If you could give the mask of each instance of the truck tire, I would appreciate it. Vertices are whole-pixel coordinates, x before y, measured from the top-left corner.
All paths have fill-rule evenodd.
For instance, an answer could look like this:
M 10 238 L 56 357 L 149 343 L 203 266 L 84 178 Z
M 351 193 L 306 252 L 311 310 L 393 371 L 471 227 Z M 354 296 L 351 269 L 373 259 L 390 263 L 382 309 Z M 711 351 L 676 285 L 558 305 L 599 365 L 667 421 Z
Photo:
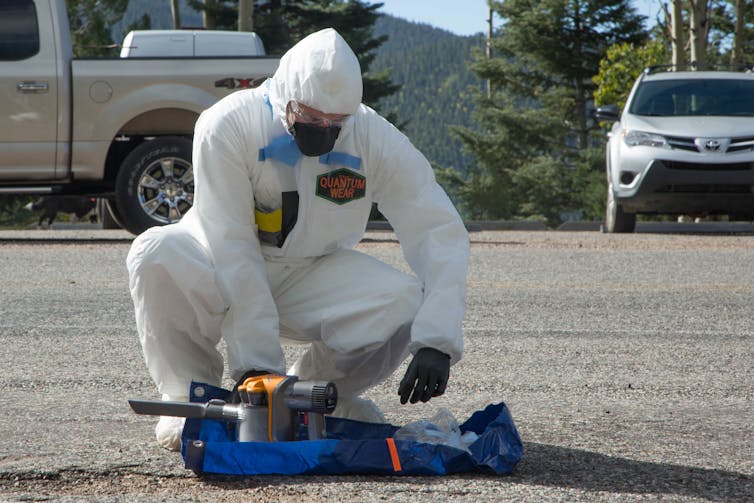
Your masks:
M 608 233 L 633 233 L 636 225 L 636 214 L 624 212 L 623 208 L 617 201 L 614 195 L 612 184 L 608 184 L 607 195 L 605 228 Z
M 141 144 L 128 154 L 121 164 L 116 180 L 115 189 L 117 208 L 123 227 L 133 234 L 139 234 L 151 227 L 178 222 L 193 204 L 194 188 L 193 171 L 191 161 L 192 141 L 182 137 L 159 137 Z
M 110 201 L 105 198 L 97 198 L 96 211 L 100 223 L 103 229 L 119 229 L 123 228 L 119 214 L 117 212 L 117 208 L 114 201 Z

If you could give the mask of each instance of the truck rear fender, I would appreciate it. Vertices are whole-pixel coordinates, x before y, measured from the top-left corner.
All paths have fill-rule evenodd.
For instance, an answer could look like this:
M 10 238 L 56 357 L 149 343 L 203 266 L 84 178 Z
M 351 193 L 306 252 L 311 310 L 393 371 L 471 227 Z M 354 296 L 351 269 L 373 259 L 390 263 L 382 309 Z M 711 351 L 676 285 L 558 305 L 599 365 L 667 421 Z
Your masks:
M 72 164 L 75 177 L 79 179 L 103 179 L 106 162 L 113 163 L 119 160 L 107 157 L 118 137 L 124 135 L 157 136 L 166 134 L 189 135 L 193 134 L 193 126 L 200 113 L 218 100 L 217 96 L 193 86 L 163 83 L 144 87 L 127 95 L 99 105 L 100 110 L 88 115 L 98 118 L 91 123 L 74 120 L 74 138 L 80 148 L 74 148 L 73 156 L 82 155 L 87 159 L 74 158 Z M 122 151 L 122 146 L 118 146 L 113 152 Z M 95 105 L 88 99 L 90 107 Z

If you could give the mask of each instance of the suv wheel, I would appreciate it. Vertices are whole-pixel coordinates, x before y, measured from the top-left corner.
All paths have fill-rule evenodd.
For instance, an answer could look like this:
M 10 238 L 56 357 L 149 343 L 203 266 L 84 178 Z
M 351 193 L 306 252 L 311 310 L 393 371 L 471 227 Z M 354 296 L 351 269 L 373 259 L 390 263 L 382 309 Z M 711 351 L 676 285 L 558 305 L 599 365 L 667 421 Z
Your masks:
M 119 216 L 125 229 L 134 234 L 139 234 L 152 226 L 165 225 L 179 221 L 182 217 L 193 205 L 194 187 L 193 171 L 191 161 L 192 141 L 181 137 L 161 137 L 143 143 L 137 147 L 125 158 L 117 175 L 115 191 Z
M 616 199 L 614 194 L 613 187 L 609 182 L 607 192 L 606 215 L 606 231 L 609 233 L 630 233 L 634 232 L 636 223 L 636 213 L 626 213 Z

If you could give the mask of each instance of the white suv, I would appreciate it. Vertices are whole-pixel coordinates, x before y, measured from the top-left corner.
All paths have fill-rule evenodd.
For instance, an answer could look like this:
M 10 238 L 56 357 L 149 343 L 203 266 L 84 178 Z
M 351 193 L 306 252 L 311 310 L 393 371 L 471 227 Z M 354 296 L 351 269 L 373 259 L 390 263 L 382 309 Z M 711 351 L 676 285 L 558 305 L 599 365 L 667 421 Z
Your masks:
M 678 71 L 672 66 L 648 67 L 636 81 L 620 116 L 616 105 L 608 105 L 597 109 L 596 117 L 602 121 L 616 121 L 608 135 L 606 162 L 608 179 L 606 221 L 606 232 L 634 232 L 637 214 L 706 215 L 728 214 L 733 219 L 754 219 L 754 73 L 749 69 L 738 71 Z

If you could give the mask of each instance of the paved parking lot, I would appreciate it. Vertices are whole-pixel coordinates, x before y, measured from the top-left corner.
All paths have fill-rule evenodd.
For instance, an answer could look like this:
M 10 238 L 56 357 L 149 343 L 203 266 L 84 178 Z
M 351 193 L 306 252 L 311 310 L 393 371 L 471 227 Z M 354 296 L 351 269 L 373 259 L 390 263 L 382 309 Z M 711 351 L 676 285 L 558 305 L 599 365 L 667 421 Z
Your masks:
M 491 402 L 507 402 L 525 443 L 525 458 L 511 476 L 467 474 L 444 477 L 371 477 L 367 476 L 214 478 L 200 479 L 182 467 L 180 456 L 157 448 L 152 437 L 153 419 L 131 414 L 126 398 L 156 396 L 143 365 L 134 327 L 124 263 L 131 237 L 118 231 L 46 231 L 19 233 L 1 231 L 0 240 L 1 305 L 0 332 L 0 437 L 0 501 L 551 501 L 574 500 L 605 501 L 754 501 L 754 235 L 605 234 L 594 232 L 473 232 L 464 360 L 453 368 L 447 394 L 425 405 L 400 406 L 396 392 L 400 374 L 369 392 L 394 425 L 428 417 L 445 406 L 460 419 Z M 401 268 L 406 267 L 391 233 L 372 232 L 359 248 Z

